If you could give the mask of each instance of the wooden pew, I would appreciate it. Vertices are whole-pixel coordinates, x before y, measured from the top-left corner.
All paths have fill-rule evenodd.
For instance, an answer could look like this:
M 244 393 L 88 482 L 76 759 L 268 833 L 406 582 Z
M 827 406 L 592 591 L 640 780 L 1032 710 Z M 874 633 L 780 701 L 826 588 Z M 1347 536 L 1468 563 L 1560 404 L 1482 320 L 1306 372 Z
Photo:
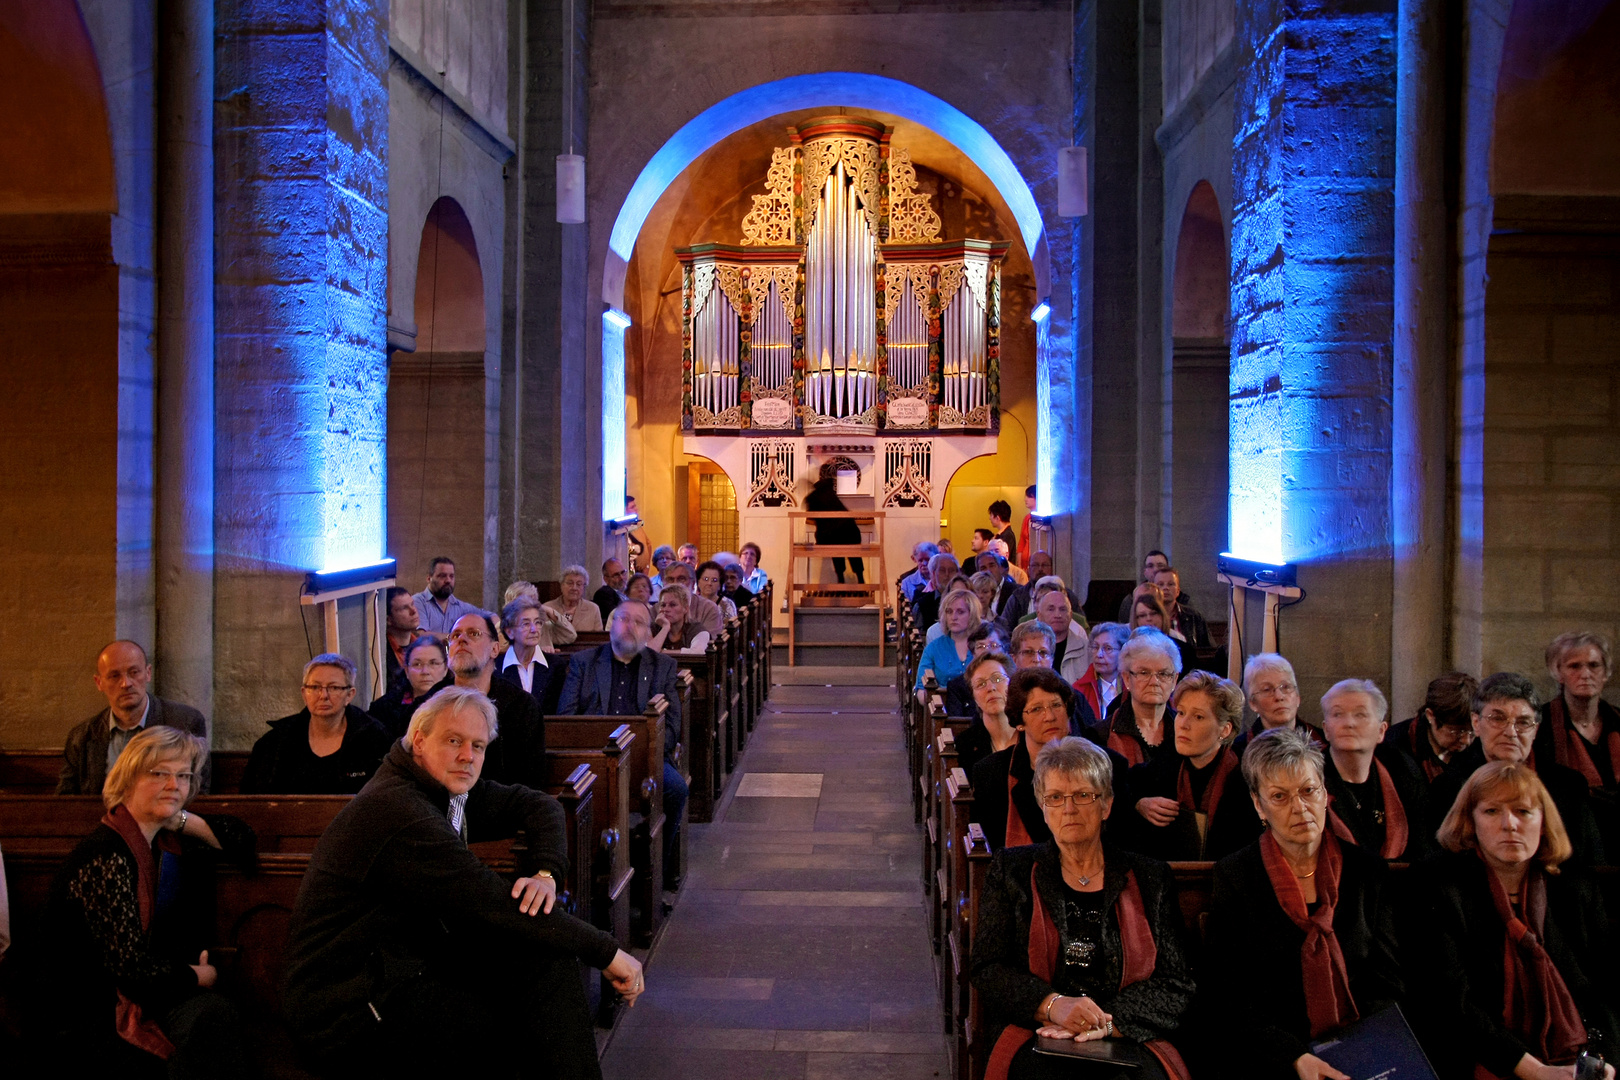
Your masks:
M 624 727 L 635 735 L 628 758 L 629 823 L 629 855 L 631 871 L 632 941 L 644 947 L 650 944 L 662 921 L 663 840 L 666 823 L 663 801 L 664 781 L 664 727 L 667 704 L 661 695 L 654 697 L 642 716 L 573 716 L 549 717 L 545 720 L 547 748 L 588 748 L 606 745 Z
M 683 717 L 687 753 L 686 764 L 690 772 L 689 819 L 694 822 L 712 821 L 715 803 L 723 789 L 728 774 L 726 749 L 730 719 L 724 703 L 722 686 L 719 675 L 722 661 L 721 643 L 713 639 L 703 655 L 676 655 L 680 668 L 691 676 L 691 697 Z
M 969 832 L 973 795 L 967 774 L 960 768 L 953 768 L 948 778 L 945 833 L 947 840 L 944 881 L 945 901 L 946 947 L 941 956 L 943 980 L 942 1006 L 947 1034 L 954 1035 L 963 1031 L 969 1014 L 971 989 L 967 964 L 969 943 L 973 927 L 970 918 Z M 950 1044 L 953 1076 L 967 1080 L 966 1056 L 958 1039 L 953 1038 Z
M 0 750 L 0 794 L 51 794 L 55 792 L 63 759 L 62 748 L 44 749 Z M 241 780 L 249 755 L 248 751 L 216 751 L 211 752 L 211 794 L 239 793 Z
M 634 872 L 630 862 L 631 757 L 637 736 L 622 718 L 615 718 L 617 725 L 610 735 L 593 746 L 571 747 L 551 744 L 549 723 L 547 734 L 548 787 L 565 785 L 582 764 L 595 775 L 594 796 L 589 800 L 591 844 L 589 862 L 593 922 L 627 946 L 631 943 L 629 886 Z M 587 863 L 582 851 L 581 864 Z

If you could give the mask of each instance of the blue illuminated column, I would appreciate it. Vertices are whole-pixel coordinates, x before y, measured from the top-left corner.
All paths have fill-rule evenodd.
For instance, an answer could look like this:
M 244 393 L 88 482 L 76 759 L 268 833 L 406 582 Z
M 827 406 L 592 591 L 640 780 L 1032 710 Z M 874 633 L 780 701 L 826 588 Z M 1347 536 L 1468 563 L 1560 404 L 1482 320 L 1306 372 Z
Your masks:
M 1347 5 L 1319 0 L 1261 0 L 1238 4 L 1239 71 L 1235 96 L 1230 405 L 1230 550 L 1245 558 L 1306 563 L 1299 576 L 1310 601 L 1288 615 L 1290 653 L 1318 652 L 1317 678 L 1387 675 L 1390 652 L 1393 269 L 1393 195 L 1395 104 L 1395 5 Z
M 241 746 L 284 709 L 284 699 L 267 688 L 292 686 L 309 651 L 297 599 L 304 572 L 370 564 L 383 557 L 385 515 L 388 4 L 383 0 L 223 0 L 217 5 L 216 240 L 216 746 Z

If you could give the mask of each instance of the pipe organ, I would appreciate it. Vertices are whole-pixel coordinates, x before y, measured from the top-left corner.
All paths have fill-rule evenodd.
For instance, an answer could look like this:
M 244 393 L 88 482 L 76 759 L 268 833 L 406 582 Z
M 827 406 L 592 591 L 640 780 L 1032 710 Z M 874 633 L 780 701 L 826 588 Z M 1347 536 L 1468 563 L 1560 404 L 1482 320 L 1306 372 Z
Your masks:
M 918 184 L 908 151 L 891 144 L 892 130 L 863 117 L 835 116 L 806 121 L 789 134 L 790 145 L 774 151 L 764 194 L 754 196 L 739 245 L 701 244 L 676 250 L 682 266 L 683 430 L 692 434 L 875 433 L 880 430 L 993 434 L 999 430 L 1000 269 L 1009 245 L 1002 241 L 940 238 L 941 219 Z

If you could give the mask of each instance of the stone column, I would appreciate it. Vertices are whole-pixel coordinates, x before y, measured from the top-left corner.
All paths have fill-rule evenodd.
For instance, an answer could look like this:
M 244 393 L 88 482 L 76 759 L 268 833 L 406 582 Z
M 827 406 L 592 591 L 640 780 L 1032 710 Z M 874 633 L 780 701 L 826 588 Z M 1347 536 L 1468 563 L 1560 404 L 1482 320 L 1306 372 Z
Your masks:
M 214 523 L 214 178 L 213 168 L 214 0 L 165 0 L 160 19 L 159 168 L 158 359 L 156 675 L 158 693 L 200 708 L 207 716 L 213 713 Z
M 1393 439 L 1392 511 L 1394 548 L 1390 698 L 1393 717 L 1413 716 L 1424 700 L 1428 680 L 1447 669 L 1449 658 L 1446 552 L 1447 545 L 1448 377 L 1452 311 L 1450 281 L 1455 262 L 1448 239 L 1453 179 L 1447 176 L 1446 97 L 1448 82 L 1446 4 L 1440 0 L 1400 0 L 1395 153 Z
M 297 603 L 304 572 L 368 564 L 383 557 L 385 522 L 388 4 L 381 0 L 291 0 L 275 5 L 226 0 L 217 6 L 216 213 L 218 256 L 216 347 L 216 745 L 242 748 L 263 732 L 263 722 L 290 711 L 301 665 L 321 644 L 321 623 Z M 357 653 L 362 643 L 346 641 L 344 652 Z
M 1230 415 L 1232 540 L 1237 555 L 1297 562 L 1309 598 L 1283 615 L 1281 642 L 1301 673 L 1307 702 L 1335 679 L 1355 675 L 1388 683 L 1392 637 L 1392 460 L 1393 204 L 1395 101 L 1395 3 L 1347 6 L 1319 0 L 1259 0 L 1238 6 L 1239 71 L 1235 96 Z

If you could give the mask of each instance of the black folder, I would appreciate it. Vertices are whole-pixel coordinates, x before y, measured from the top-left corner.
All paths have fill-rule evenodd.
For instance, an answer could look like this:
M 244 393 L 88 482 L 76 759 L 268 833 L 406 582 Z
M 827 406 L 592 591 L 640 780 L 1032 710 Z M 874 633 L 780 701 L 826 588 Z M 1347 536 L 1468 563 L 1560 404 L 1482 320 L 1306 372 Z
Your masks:
M 1392 1005 L 1372 1015 L 1349 1024 L 1330 1037 L 1313 1044 L 1312 1052 L 1336 1068 L 1350 1075 L 1353 1080 L 1439 1080 L 1398 1006 Z
M 1036 1037 L 1035 1053 L 1068 1058 L 1104 1062 L 1121 1069 L 1141 1069 L 1145 1057 L 1152 1057 L 1151 1052 L 1135 1041 L 1124 1038 L 1109 1038 L 1080 1042 L 1070 1039 Z

